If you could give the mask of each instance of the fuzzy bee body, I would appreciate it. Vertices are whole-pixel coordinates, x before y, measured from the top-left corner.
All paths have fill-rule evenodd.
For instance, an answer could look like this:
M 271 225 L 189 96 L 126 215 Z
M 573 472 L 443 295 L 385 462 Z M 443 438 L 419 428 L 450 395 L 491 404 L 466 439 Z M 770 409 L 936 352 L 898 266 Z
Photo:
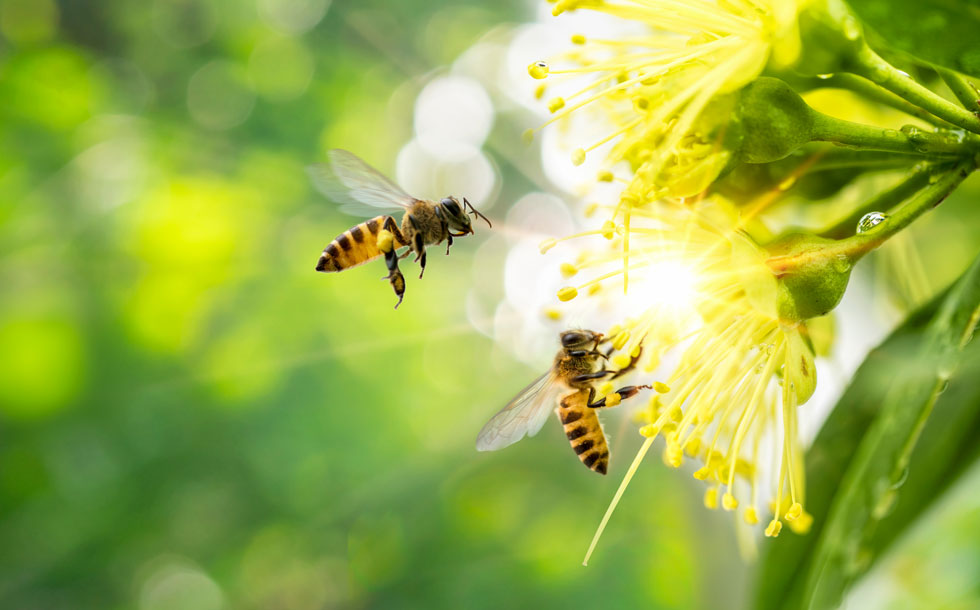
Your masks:
M 601 423 L 595 409 L 588 407 L 589 390 L 577 390 L 562 397 L 557 410 L 559 418 L 563 424 L 564 430 L 573 450 L 585 466 L 600 474 L 606 474 L 608 468 L 609 454 L 608 446 Z
M 379 236 L 383 228 L 385 221 L 389 216 L 381 215 L 359 224 L 346 231 L 333 240 L 324 250 L 316 266 L 316 270 L 322 272 L 339 272 L 368 262 L 384 255 L 379 245 Z M 394 247 L 401 247 L 409 244 L 395 242 Z
M 551 412 L 556 411 L 573 450 L 586 467 L 600 474 L 606 474 L 610 455 L 607 441 L 596 411 L 606 406 L 607 397 L 595 401 L 594 381 L 610 375 L 614 378 L 631 369 L 635 361 L 619 372 L 595 367 L 606 355 L 597 350 L 603 335 L 586 330 L 564 331 L 561 335 L 562 349 L 557 353 L 551 370 L 530 384 L 484 426 L 477 439 L 477 449 L 481 451 L 496 450 L 514 443 L 525 436 L 532 436 L 538 432 Z M 621 387 L 616 393 L 620 399 L 626 399 L 649 385 Z
M 462 204 L 454 197 L 448 197 L 438 202 L 413 197 L 350 152 L 338 149 L 329 152 L 331 164 L 309 167 L 314 183 L 320 191 L 334 200 L 346 203 L 345 209 L 363 209 L 364 205 L 379 208 L 401 208 L 405 210 L 400 225 L 389 215 L 376 216 L 349 229 L 336 238 L 325 248 L 316 265 L 316 270 L 323 272 L 339 272 L 383 256 L 390 274 L 384 278 L 389 280 L 398 298 L 396 309 L 401 302 L 405 289 L 405 281 L 398 267 L 398 260 L 414 251 L 422 269 L 421 278 L 426 264 L 426 247 L 447 241 L 447 255 L 454 238 L 474 233 L 467 211 L 490 222 L 464 198 Z M 399 256 L 397 249 L 407 246 L 408 250 Z

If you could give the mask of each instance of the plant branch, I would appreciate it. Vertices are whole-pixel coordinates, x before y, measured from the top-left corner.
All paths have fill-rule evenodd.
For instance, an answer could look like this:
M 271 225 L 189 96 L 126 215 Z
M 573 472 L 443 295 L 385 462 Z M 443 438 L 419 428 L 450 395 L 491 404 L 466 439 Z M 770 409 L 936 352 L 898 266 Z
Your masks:
M 966 109 L 974 113 L 980 111 L 980 92 L 963 76 L 951 70 L 941 67 L 935 67 L 936 72 L 955 96 Z
M 869 48 L 865 46 L 855 57 L 850 71 L 865 78 L 905 99 L 936 116 L 975 133 L 980 133 L 980 118 L 971 112 L 949 101 L 916 82 L 910 77 L 890 64 Z

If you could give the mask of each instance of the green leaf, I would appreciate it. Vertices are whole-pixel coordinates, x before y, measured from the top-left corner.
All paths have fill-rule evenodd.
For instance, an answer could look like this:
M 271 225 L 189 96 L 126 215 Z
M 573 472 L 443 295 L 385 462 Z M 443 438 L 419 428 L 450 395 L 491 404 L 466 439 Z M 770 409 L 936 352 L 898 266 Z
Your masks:
M 769 543 L 759 569 L 756 608 L 835 607 L 851 582 L 866 571 L 886 547 L 959 475 L 978 452 L 974 447 L 975 432 L 980 426 L 980 390 L 974 380 L 980 372 L 980 342 L 973 346 L 968 340 L 980 314 L 980 262 L 979 258 L 948 293 L 913 315 L 864 361 L 807 454 L 808 495 L 805 508 L 814 516 L 814 526 L 807 536 L 783 536 Z M 944 415 L 923 428 L 934 404 Z M 942 393 L 947 378 L 950 390 Z M 915 448 L 921 431 L 921 443 Z
M 905 52 L 915 57 L 974 76 L 980 76 L 980 48 L 976 34 L 980 29 L 980 8 L 976 4 L 955 0 L 849 0 L 850 6 L 865 24 L 872 38 L 876 37 L 889 48 Z

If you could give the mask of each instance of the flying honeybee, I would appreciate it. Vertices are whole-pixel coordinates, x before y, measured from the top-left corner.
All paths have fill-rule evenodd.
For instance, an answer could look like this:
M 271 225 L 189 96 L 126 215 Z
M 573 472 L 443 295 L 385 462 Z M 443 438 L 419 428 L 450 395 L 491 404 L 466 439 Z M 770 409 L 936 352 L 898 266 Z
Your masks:
M 607 397 L 596 401 L 593 382 L 610 375 L 615 378 L 632 369 L 638 358 L 633 358 L 629 366 L 617 371 L 596 368 L 597 363 L 608 356 L 597 349 L 604 335 L 587 330 L 572 330 L 561 333 L 561 349 L 555 357 L 551 370 L 540 377 L 525 388 L 484 426 L 477 439 L 476 448 L 480 451 L 497 450 L 517 442 L 526 435 L 533 436 L 540 430 L 551 411 L 556 410 L 573 449 L 585 466 L 600 474 L 607 474 L 609 456 L 608 445 L 596 410 L 606 406 Z M 616 392 L 622 400 L 631 397 L 650 385 L 620 387 Z
M 388 279 L 398 298 L 395 308 L 402 302 L 406 283 L 398 267 L 398 260 L 414 252 L 421 267 L 420 280 L 424 272 L 426 261 L 426 248 L 447 241 L 447 255 L 454 238 L 474 233 L 467 211 L 483 219 L 490 225 L 490 221 L 464 198 L 462 205 L 456 197 L 450 196 L 438 202 L 415 198 L 349 151 L 336 149 L 328 152 L 329 164 L 310 165 L 309 172 L 317 189 L 341 205 L 344 211 L 360 215 L 367 208 L 405 209 L 400 228 L 391 215 L 382 214 L 359 224 L 341 234 L 325 248 L 316 265 L 316 271 L 337 272 L 360 265 L 384 255 L 389 274 L 381 279 Z M 400 256 L 397 249 L 408 246 Z

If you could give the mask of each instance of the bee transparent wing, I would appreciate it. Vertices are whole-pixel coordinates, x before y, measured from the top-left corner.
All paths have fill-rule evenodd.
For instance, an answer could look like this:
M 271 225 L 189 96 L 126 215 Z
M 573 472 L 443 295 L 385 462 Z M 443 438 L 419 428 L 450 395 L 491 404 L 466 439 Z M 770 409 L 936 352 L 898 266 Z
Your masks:
M 520 440 L 525 436 L 534 436 L 540 429 L 553 411 L 560 388 L 553 373 L 549 371 L 527 386 L 506 406 L 489 420 L 478 435 L 476 445 L 477 451 L 494 451 L 510 445 Z
M 393 209 L 398 207 L 407 208 L 416 200 L 386 177 L 349 151 L 338 149 L 334 149 L 328 152 L 330 163 L 310 165 L 307 170 L 316 189 L 330 199 L 341 204 L 341 210 L 347 213 L 363 216 L 375 213 L 371 208 Z

